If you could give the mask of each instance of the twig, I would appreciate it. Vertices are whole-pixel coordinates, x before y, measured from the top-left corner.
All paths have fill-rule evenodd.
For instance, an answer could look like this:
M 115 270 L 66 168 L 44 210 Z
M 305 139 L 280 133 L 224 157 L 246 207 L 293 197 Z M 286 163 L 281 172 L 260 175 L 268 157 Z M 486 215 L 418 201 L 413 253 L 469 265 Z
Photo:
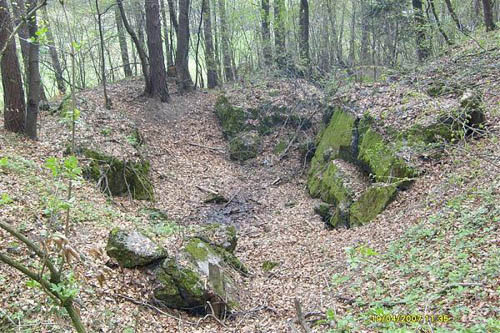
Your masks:
M 188 142 L 188 145 L 194 146 L 196 147 L 203 148 L 219 152 L 223 153 L 226 151 L 222 148 L 216 147 L 212 147 L 198 144 L 190 142 Z
M 169 317 L 176 320 L 192 325 L 197 325 L 197 323 L 185 320 L 168 313 L 149 303 L 143 302 L 122 294 L 119 294 L 105 293 L 111 296 L 116 296 L 132 303 L 138 305 L 146 307 L 156 311 L 161 314 Z
M 303 315 L 301 305 L 298 299 L 296 298 L 295 297 L 294 302 L 296 311 L 298 319 L 299 322 L 302 327 L 306 333 L 310 333 L 311 331 L 311 330 Z
M 218 195 L 220 194 L 216 191 L 208 188 L 205 188 L 205 187 L 198 185 L 195 186 L 200 190 L 204 192 L 206 192 L 210 193 L 214 195 Z
M 225 208 L 226 207 L 230 204 L 241 191 L 241 189 L 238 190 L 238 191 L 233 194 L 229 200 L 225 203 L 223 207 Z

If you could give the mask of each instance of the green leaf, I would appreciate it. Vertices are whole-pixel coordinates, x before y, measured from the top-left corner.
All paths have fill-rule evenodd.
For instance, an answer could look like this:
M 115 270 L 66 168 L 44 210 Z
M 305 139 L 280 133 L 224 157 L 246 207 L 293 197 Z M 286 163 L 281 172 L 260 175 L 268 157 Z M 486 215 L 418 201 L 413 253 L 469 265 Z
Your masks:
M 2 193 L 0 200 L 0 206 L 3 205 L 12 203 L 13 201 L 7 193 Z
M 56 177 L 59 173 L 59 164 L 58 159 L 54 157 L 50 157 L 45 163 L 45 167 L 52 171 L 53 176 Z

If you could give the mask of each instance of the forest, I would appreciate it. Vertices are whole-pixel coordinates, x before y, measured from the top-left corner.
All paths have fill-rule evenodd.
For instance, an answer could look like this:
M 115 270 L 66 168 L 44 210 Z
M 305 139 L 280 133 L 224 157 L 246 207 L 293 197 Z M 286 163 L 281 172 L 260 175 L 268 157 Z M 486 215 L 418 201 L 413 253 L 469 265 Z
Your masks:
M 0 332 L 425 332 L 500 332 L 500 0 L 0 0 L 0 245 Z

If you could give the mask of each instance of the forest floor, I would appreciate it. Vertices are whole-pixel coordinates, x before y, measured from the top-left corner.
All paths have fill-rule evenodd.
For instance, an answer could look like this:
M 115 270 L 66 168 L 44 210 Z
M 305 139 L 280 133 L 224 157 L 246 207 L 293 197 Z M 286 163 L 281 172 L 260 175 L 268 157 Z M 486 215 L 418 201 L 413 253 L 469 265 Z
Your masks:
M 430 159 L 424 163 L 425 171 L 407 191 L 402 191 L 383 213 L 367 225 L 351 229 L 328 230 L 312 209 L 318 202 L 309 196 L 306 187 L 307 169 L 295 148 L 283 160 L 271 149 L 266 149 L 255 159 L 243 164 L 232 162 L 213 109 L 218 92 L 197 91 L 181 97 L 173 90 L 171 104 L 162 104 L 141 98 L 142 81 L 126 81 L 110 86 L 113 110 L 103 110 L 100 90 L 89 90 L 78 94 L 83 117 L 77 127 L 77 142 L 94 142 L 110 152 L 130 142 L 130 128 L 137 127 L 146 141 L 140 153 L 150 159 L 156 200 L 152 203 L 121 197 L 110 198 L 100 192 L 94 184 L 78 179 L 74 185 L 75 205 L 72 211 L 72 231 L 69 240 L 83 258 L 71 266 L 79 286 L 78 306 L 89 332 L 299 332 L 304 331 L 365 332 L 442 332 L 446 331 L 491 332 L 500 330 L 500 210 L 500 178 L 498 154 L 500 143 L 499 62 L 482 77 L 484 83 L 473 82 L 484 92 L 487 115 L 487 135 L 447 146 L 440 160 Z M 149 302 L 152 289 L 151 276 L 141 270 L 106 267 L 109 258 L 103 252 L 111 227 L 139 228 L 170 250 L 178 247 L 188 227 L 222 217 L 228 217 L 238 228 L 239 239 L 235 254 L 250 268 L 250 276 L 242 279 L 243 287 L 241 309 L 222 321 L 153 306 Z M 0 129 L 0 159 L 6 157 L 0 167 L 0 195 L 5 193 L 0 202 L 1 219 L 13 224 L 33 239 L 41 240 L 44 231 L 61 228 L 62 221 L 47 221 L 46 211 L 51 197 L 63 195 L 67 185 L 52 178 L 44 163 L 51 156 L 62 157 L 70 132 L 60 117 L 42 113 L 40 141 L 32 142 Z M 25 332 L 48 332 L 71 331 L 69 322 L 38 289 L 27 287 L 26 278 L 4 265 L 0 265 L 0 331 Z M 392 95 L 411 98 L 409 110 L 426 105 L 418 95 L 392 89 L 390 93 L 375 84 L 348 90 L 364 106 L 362 91 L 381 91 L 380 99 L 399 105 L 404 104 Z M 0 230 L 0 247 L 27 265 L 31 254 Z M 216 190 L 232 200 L 228 206 L 203 203 L 207 196 L 206 189 Z M 158 225 L 149 221 L 147 207 L 166 212 L 171 222 Z M 406 320 L 397 318 L 379 323 L 373 318 L 389 314 L 435 316 Z M 305 329 L 298 320 L 296 304 L 300 304 L 305 318 Z M 433 64 L 443 70 L 451 64 L 444 58 Z M 484 57 L 480 55 L 464 57 L 469 64 Z M 487 55 L 499 59 L 498 47 Z M 422 90 L 417 84 L 407 83 L 416 91 Z M 104 275 L 102 286 L 96 277 Z M 268 271 L 269 263 L 277 265 Z M 429 72 L 419 72 L 429 78 Z

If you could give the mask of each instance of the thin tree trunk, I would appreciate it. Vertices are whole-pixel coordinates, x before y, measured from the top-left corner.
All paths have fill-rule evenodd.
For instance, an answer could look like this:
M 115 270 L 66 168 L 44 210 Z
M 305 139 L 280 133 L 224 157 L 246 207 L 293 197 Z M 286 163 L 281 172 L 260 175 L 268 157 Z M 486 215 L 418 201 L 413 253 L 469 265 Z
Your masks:
M 434 1 L 435 0 L 428 0 L 428 2 L 434 17 L 437 25 L 438 29 L 445 40 L 446 44 L 451 46 L 454 43 L 452 43 L 443 29 L 441 22 L 436 12 Z
M 261 30 L 262 36 L 263 50 L 264 64 L 269 67 L 272 63 L 272 48 L 271 44 L 270 21 L 270 9 L 269 0 L 262 0 L 261 3 L 262 12 L 261 17 Z
M 486 31 L 492 31 L 497 29 L 497 27 L 494 21 L 493 17 L 491 0 L 482 0 L 484 15 L 485 24 L 486 28 Z
M 276 62 L 279 69 L 285 69 L 287 61 L 286 60 L 286 39 L 285 35 L 286 31 L 285 24 L 285 4 L 284 0 L 274 0 L 274 25 L 276 58 Z
M 4 55 L 0 54 L 1 59 L 0 64 L 2 79 L 4 98 L 4 126 L 6 130 L 18 133 L 24 133 L 25 119 L 25 99 L 20 67 L 16 49 L 15 39 L 9 39 L 12 29 L 12 22 L 7 1 L 5 0 L 0 0 L 0 49 L 5 49 Z
M 179 0 L 179 17 L 177 39 L 176 67 L 177 71 L 177 83 L 179 88 L 179 92 L 183 93 L 192 90 L 193 85 L 189 70 L 189 42 L 190 38 L 189 25 L 189 16 L 190 0 Z
M 127 31 L 132 39 L 134 43 L 141 62 L 142 70 L 144 76 L 145 82 L 145 93 L 150 94 L 152 90 L 151 86 L 147 56 L 144 49 L 137 36 L 130 25 L 127 19 L 123 6 L 123 0 L 117 0 L 117 2 L 124 25 Z
M 48 7 L 44 6 L 42 12 L 43 18 L 47 27 L 47 31 L 46 33 L 48 46 L 52 64 L 53 68 L 55 74 L 56 82 L 58 89 L 61 94 L 66 94 L 66 85 L 63 76 L 63 72 L 59 58 L 51 28 L 49 24 L 49 17 L 47 12 L 47 8 Z
M 306 71 L 309 71 L 310 60 L 309 45 L 309 5 L 308 0 L 301 0 L 300 3 L 299 27 L 300 31 L 300 56 L 302 64 L 306 67 Z
M 161 15 L 163 23 L 164 39 L 165 49 L 167 61 L 167 66 L 169 67 L 174 65 L 171 49 L 169 41 L 168 22 L 166 16 L 166 9 L 164 0 L 160 0 L 160 5 Z
M 173 0 L 167 0 L 169 8 L 169 11 L 170 19 L 176 33 L 177 35 L 178 31 L 178 24 L 176 12 Z
M 357 11 L 356 4 L 355 0 L 351 0 L 352 8 L 352 12 L 350 37 L 349 58 L 349 64 L 351 67 L 355 65 L 356 60 L 355 59 L 355 33 L 356 17 Z
M 149 53 L 150 68 L 152 68 L 150 76 L 151 84 L 151 88 L 150 96 L 159 98 L 163 102 L 168 102 L 170 98 L 167 85 L 167 75 L 165 67 L 165 62 L 163 52 L 161 34 L 160 9 L 158 0 L 145 0 L 146 21 L 147 41 Z
M 36 12 L 28 20 L 28 34 L 34 40 L 30 42 L 29 47 L 28 75 L 28 94 L 27 109 L 25 131 L 26 135 L 33 140 L 37 140 L 37 123 L 40 99 L 41 81 L 39 67 L 39 46 L 36 33 L 38 32 Z M 37 0 L 28 0 L 28 11 L 36 7 L 37 3 Z
M 121 17 L 119 8 L 115 6 L 115 20 L 117 29 L 120 48 L 123 67 L 125 77 L 132 77 L 132 71 L 129 58 L 127 40 L 124 31 L 123 22 Z
M 231 59 L 229 37 L 229 31 L 227 22 L 225 4 L 225 0 L 218 0 L 219 11 L 220 23 L 220 27 L 222 46 L 223 61 L 224 71 L 224 76 L 227 81 L 233 81 L 234 77 L 232 68 L 231 63 Z
M 95 0 L 96 9 L 97 13 L 98 29 L 99 29 L 100 45 L 101 67 L 101 74 L 102 78 L 103 90 L 105 102 L 105 108 L 109 110 L 112 106 L 112 102 L 108 95 L 107 89 L 106 66 L 105 53 L 104 49 L 105 47 L 103 31 L 102 22 L 102 15 L 100 11 L 99 4 L 99 0 Z
M 415 27 L 416 37 L 417 57 L 419 62 L 423 62 L 427 58 L 428 58 L 430 54 L 430 50 L 426 40 L 425 25 L 426 25 L 425 18 L 423 12 L 422 0 L 412 0 L 413 10 L 414 8 L 414 13 Z
M 366 0 L 362 0 L 361 3 L 361 41 L 360 58 L 359 60 L 362 65 L 367 65 L 369 62 L 369 39 L 368 30 L 369 26 L 368 21 L 368 12 Z
M 211 16 L 211 12 L 209 0 L 203 0 L 202 5 L 202 15 L 204 18 L 204 29 L 205 51 L 205 59 L 207 70 L 207 84 L 209 89 L 215 88 L 218 84 L 218 78 L 216 65 L 214 57 L 214 49 L 212 35 Z
M 458 17 L 454 10 L 450 0 L 445 0 L 446 5 L 449 12 L 459 31 L 464 31 L 464 29 L 458 18 Z

